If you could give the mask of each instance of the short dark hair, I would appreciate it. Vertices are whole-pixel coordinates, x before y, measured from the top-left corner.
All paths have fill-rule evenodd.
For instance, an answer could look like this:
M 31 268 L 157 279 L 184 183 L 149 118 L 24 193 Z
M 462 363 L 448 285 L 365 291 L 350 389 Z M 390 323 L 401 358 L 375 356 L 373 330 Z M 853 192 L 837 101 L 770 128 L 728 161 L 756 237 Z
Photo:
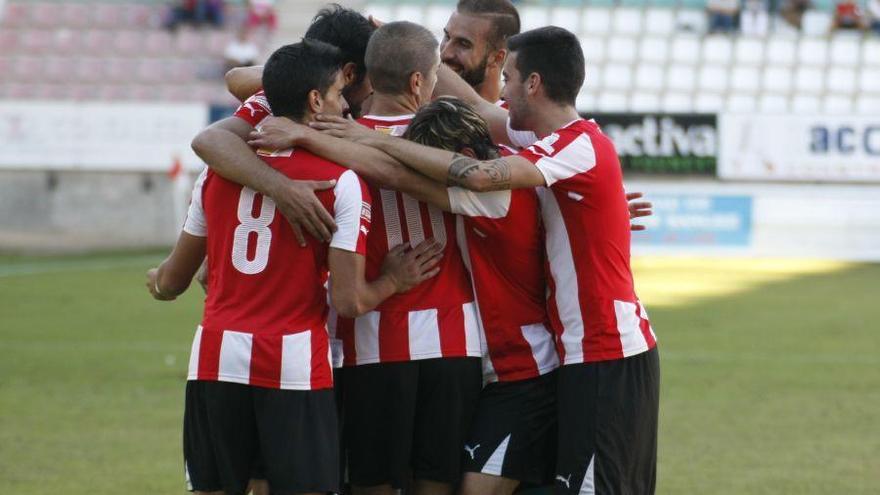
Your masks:
M 345 63 L 342 53 L 337 47 L 317 40 L 303 39 L 302 42 L 283 46 L 274 52 L 267 61 L 263 71 L 262 82 L 266 97 L 274 115 L 300 120 L 307 113 L 308 95 L 311 90 L 317 90 L 324 96 Z
M 356 77 L 355 84 L 361 82 L 366 74 L 366 67 L 364 60 L 367 46 L 370 38 L 375 29 L 374 25 L 367 18 L 357 11 L 343 7 L 337 4 L 331 4 L 319 11 L 313 19 L 304 37 L 325 42 L 338 47 L 342 52 L 345 63 L 354 63 L 356 67 Z
M 471 106 L 458 98 L 446 96 L 441 97 L 422 107 L 411 121 L 403 136 L 404 138 L 417 143 L 454 152 L 458 152 L 467 147 L 473 150 L 477 159 L 484 160 L 498 157 L 498 149 L 493 143 L 487 123 Z
M 387 94 L 398 94 L 407 91 L 409 76 L 415 72 L 427 75 L 432 68 L 438 48 L 438 41 L 430 31 L 420 25 L 404 21 L 386 23 L 374 32 L 367 47 L 365 61 L 374 91 Z
M 528 31 L 514 36 L 508 39 L 508 48 L 511 53 L 516 53 L 516 67 L 520 72 L 523 83 L 531 73 L 538 73 L 541 77 L 548 98 L 558 103 L 574 105 L 585 77 L 585 63 L 582 48 L 576 36 L 562 27 L 548 26 Z
M 520 17 L 516 7 L 508 0 L 459 0 L 456 10 L 462 14 L 484 16 L 490 20 L 493 28 L 488 41 L 492 49 L 502 48 L 508 38 L 519 33 L 521 28 Z

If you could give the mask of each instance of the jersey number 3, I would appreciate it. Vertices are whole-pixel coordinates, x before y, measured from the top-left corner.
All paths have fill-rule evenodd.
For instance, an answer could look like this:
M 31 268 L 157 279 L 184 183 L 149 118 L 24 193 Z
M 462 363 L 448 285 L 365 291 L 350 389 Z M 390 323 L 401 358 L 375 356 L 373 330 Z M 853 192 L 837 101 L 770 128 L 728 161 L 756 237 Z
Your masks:
M 244 186 L 241 193 L 237 211 L 239 223 L 235 230 L 232 251 L 232 264 L 239 271 L 245 274 L 256 274 L 261 272 L 267 267 L 272 236 L 270 227 L 275 215 L 275 205 L 272 199 L 259 195 L 262 200 L 259 216 L 253 217 L 253 209 L 257 193 L 251 189 Z M 249 259 L 248 254 L 252 239 L 256 244 L 253 259 Z

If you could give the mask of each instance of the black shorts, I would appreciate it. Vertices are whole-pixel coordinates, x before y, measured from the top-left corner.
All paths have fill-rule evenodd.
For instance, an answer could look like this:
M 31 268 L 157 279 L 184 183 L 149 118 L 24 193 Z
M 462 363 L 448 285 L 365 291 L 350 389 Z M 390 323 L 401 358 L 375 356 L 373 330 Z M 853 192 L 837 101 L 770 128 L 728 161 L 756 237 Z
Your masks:
M 457 484 L 461 476 L 461 453 L 471 422 L 482 384 L 481 358 L 443 358 L 394 363 L 379 363 L 345 368 L 345 443 L 348 456 L 348 480 L 354 486 L 366 487 L 389 484 L 396 488 L 405 488 L 410 478 Z
M 557 493 L 610 495 L 617 494 L 653 494 L 655 490 L 660 372 L 658 352 L 656 348 L 647 352 L 619 360 L 561 366 L 559 373 L 558 409 L 559 413 L 559 443 L 556 476 Z
M 244 494 L 250 478 L 258 471 L 268 480 L 274 494 L 339 491 L 338 467 L 339 459 L 336 408 L 333 389 L 309 391 L 270 389 L 232 383 L 208 381 L 187 381 L 184 421 L 184 457 L 188 488 L 193 491 L 223 491 L 228 495 Z
M 557 441 L 557 412 L 556 407 L 557 371 L 538 377 L 519 381 L 491 383 L 482 389 L 468 441 L 464 447 L 464 471 L 488 474 L 532 484 L 552 483 L 554 476 Z

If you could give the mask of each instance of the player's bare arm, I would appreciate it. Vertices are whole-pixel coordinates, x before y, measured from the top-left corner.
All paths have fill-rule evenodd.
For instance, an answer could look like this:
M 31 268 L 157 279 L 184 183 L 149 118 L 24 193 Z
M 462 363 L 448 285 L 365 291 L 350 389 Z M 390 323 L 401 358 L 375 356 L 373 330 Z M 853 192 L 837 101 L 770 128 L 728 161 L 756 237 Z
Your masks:
M 389 251 L 384 260 L 380 276 L 369 283 L 365 279 L 365 256 L 353 252 L 335 248 L 329 249 L 328 260 L 330 272 L 330 285 L 331 299 L 334 309 L 343 317 L 357 317 L 373 309 L 390 296 L 404 292 L 439 273 L 438 264 L 442 256 L 442 246 L 433 239 L 428 239 L 419 244 L 416 248 L 410 249 L 408 244 L 401 244 Z
M 254 128 L 244 121 L 234 116 L 213 124 L 198 134 L 191 144 L 196 154 L 213 170 L 225 178 L 251 188 L 272 198 L 281 212 L 290 223 L 300 244 L 305 246 L 305 238 L 302 232 L 303 228 L 318 240 L 329 241 L 336 226 L 332 217 L 321 204 L 313 192 L 334 187 L 334 181 L 294 181 L 274 169 L 258 158 L 246 141 Z
M 263 66 L 251 66 L 249 67 L 239 67 L 229 70 L 225 75 L 225 79 L 227 90 L 237 99 L 243 103 L 251 96 L 259 91 L 262 86 L 262 78 Z
M 480 160 L 460 154 L 425 146 L 405 140 L 377 133 L 366 134 L 352 131 L 344 119 L 323 117 L 321 122 L 313 125 L 337 137 L 356 139 L 366 145 L 380 149 L 395 159 L 435 181 L 479 192 L 542 186 L 546 184 L 544 178 L 535 166 L 524 158 L 513 156 L 490 160 Z
M 353 170 L 360 176 L 377 185 L 406 193 L 414 198 L 431 204 L 448 212 L 450 208 L 447 190 L 442 185 L 407 167 L 381 150 L 352 141 L 331 136 L 285 118 L 268 117 L 263 122 L 259 131 L 252 132 L 249 144 L 254 147 L 271 150 L 284 149 L 294 146 L 298 146 Z M 348 119 L 337 119 L 358 134 L 371 134 L 377 132 Z
M 193 235 L 182 231 L 171 255 L 156 268 L 150 269 L 147 273 L 147 288 L 155 299 L 165 301 L 173 300 L 187 290 L 194 276 L 204 260 L 206 251 L 206 238 Z
M 485 100 L 465 81 L 456 73 L 445 65 L 441 64 L 438 74 L 438 78 L 434 93 L 434 98 L 447 95 L 457 97 L 470 104 L 487 123 L 493 140 L 497 144 L 516 145 L 510 141 L 507 130 L 508 114 L 507 110 Z

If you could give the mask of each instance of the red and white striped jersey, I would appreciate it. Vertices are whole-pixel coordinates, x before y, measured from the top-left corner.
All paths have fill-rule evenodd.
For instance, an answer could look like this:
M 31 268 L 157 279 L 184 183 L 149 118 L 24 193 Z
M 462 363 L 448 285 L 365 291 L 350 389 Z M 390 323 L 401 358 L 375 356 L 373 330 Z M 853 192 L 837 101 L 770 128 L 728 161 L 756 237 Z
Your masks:
M 481 324 L 484 356 L 484 382 L 519 380 L 533 378 L 556 369 L 559 365 L 553 332 L 546 313 L 546 288 L 543 237 L 537 193 L 535 189 L 524 189 L 478 193 L 459 188 L 448 188 L 451 212 L 459 214 L 459 241 L 464 260 L 470 271 Z M 502 148 L 502 155 L 513 154 L 508 149 Z
M 444 245 L 439 274 L 405 293 L 392 296 L 374 310 L 356 319 L 338 318 L 335 332 L 343 341 L 344 364 L 348 366 L 382 362 L 395 362 L 444 357 L 481 356 L 479 326 L 469 278 L 457 245 L 455 216 L 396 191 L 379 188 L 371 184 L 370 191 L 373 198 L 372 232 L 367 240 L 366 276 L 369 281 L 379 276 L 382 262 L 390 249 L 407 241 L 414 246 L 426 239 L 433 238 Z M 366 116 L 358 120 L 363 125 L 398 136 L 403 134 L 413 115 L 391 117 Z
M 277 210 L 272 200 L 244 186 L 227 180 L 207 169 L 197 181 L 184 230 L 192 235 L 207 236 L 208 277 L 209 285 L 202 322 L 195 334 L 187 379 L 233 382 L 263 387 L 304 390 L 329 388 L 333 386 L 326 321 L 328 304 L 325 286 L 328 274 L 328 245 L 309 238 L 306 248 L 299 245 L 289 224 Z M 370 198 L 368 189 L 353 171 L 318 157 L 304 150 L 296 149 L 262 157 L 268 164 L 296 180 L 338 180 L 333 190 L 315 192 L 318 198 L 334 217 L 338 227 L 329 246 L 365 255 L 370 221 Z
M 250 97 L 234 112 L 234 116 L 243 120 L 255 128 L 267 117 L 272 116 L 272 112 L 267 99 L 262 89 Z
M 538 166 L 548 187 L 538 189 L 546 237 L 550 293 L 548 311 L 560 332 L 557 339 L 560 355 L 564 364 L 613 360 L 641 353 L 655 347 L 656 339 L 644 308 L 635 294 L 630 266 L 630 223 L 619 161 L 613 144 L 594 121 L 577 119 L 518 153 Z

